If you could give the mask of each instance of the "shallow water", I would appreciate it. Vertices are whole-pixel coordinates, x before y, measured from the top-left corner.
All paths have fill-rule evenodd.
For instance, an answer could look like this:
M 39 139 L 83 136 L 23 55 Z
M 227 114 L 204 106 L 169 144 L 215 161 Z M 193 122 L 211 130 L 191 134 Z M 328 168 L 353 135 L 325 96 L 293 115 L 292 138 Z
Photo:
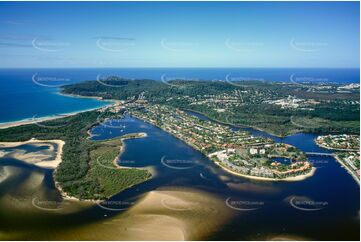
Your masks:
M 196 191 L 208 198 L 203 201 L 202 209 L 208 208 L 221 214 L 227 214 L 227 220 L 214 224 L 217 228 L 207 231 L 195 225 L 186 229 L 194 235 L 198 229 L 203 231 L 201 239 L 226 240 L 238 240 L 271 239 L 277 236 L 282 236 L 321 240 L 359 240 L 359 186 L 347 172 L 332 157 L 322 156 L 309 156 L 310 161 L 318 168 L 314 176 L 298 182 L 271 182 L 257 181 L 235 176 L 226 172 L 214 164 L 203 155 L 176 138 L 154 126 L 137 119 L 128 116 L 120 120 L 111 120 L 92 129 L 93 139 L 100 140 L 136 132 L 145 132 L 149 135 L 145 138 L 125 140 L 126 147 L 118 163 L 130 167 L 153 167 L 156 174 L 150 180 L 119 193 L 101 206 L 93 204 L 65 204 L 62 209 L 55 211 L 46 211 L 33 207 L 31 219 L 26 211 L 18 212 L 15 205 L 5 210 L 9 203 L 8 194 L 34 199 L 33 193 L 29 195 L 24 187 L 33 172 L 45 175 L 34 189 L 36 196 L 41 190 L 42 200 L 58 199 L 59 203 L 54 205 L 61 206 L 61 199 L 57 197 L 51 177 L 51 171 L 24 164 L 15 160 L 1 159 L 0 165 L 17 169 L 12 175 L 0 183 L 0 215 L 6 216 L 6 222 L 1 220 L 0 238 L 35 239 L 67 239 L 71 238 L 82 239 L 125 239 L 128 232 L 122 232 L 117 229 L 120 225 L 123 218 L 128 216 L 132 217 L 132 208 L 141 203 L 148 192 L 166 190 Z M 273 139 L 294 145 L 304 151 L 314 151 L 331 152 L 316 146 L 313 141 L 316 135 L 308 134 L 297 134 L 281 139 L 267 135 Z M 141 213 L 168 216 L 174 215 L 178 220 L 187 214 L 188 219 L 204 213 L 198 209 L 185 213 L 169 210 L 166 215 L 156 207 Z M 203 219 L 218 220 L 211 213 Z M 254 135 L 265 134 L 248 128 Z M 212 201 L 221 201 L 215 208 Z M 108 230 L 117 230 L 112 237 Z M 31 181 L 39 181 L 39 175 Z M 110 221 L 114 223 L 103 227 Z M 17 188 L 17 195 L 12 193 Z M 196 238 L 189 235 L 188 239 Z M 103 232 L 105 237 L 99 237 Z M 19 220 L 20 215 L 25 218 Z M 90 231 L 97 230 L 96 234 Z

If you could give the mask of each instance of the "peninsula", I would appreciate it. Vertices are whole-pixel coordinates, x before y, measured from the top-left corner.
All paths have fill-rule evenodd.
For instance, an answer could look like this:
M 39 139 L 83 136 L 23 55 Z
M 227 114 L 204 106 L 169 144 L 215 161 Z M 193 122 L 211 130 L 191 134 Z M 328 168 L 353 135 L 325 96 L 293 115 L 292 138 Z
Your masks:
M 274 143 L 271 139 L 260 137 L 255 137 L 244 131 L 233 131 L 226 126 L 207 121 L 203 121 L 184 112 L 178 109 L 163 105 L 154 105 L 134 103 L 129 103 L 125 105 L 130 115 L 143 120 L 159 127 L 169 133 L 182 140 L 197 150 L 201 152 L 227 171 L 231 173 L 253 179 L 278 181 L 279 180 L 292 181 L 301 180 L 313 174 L 315 168 L 307 160 L 305 153 L 290 145 L 279 143 Z M 290 162 L 284 163 L 276 159 L 284 158 Z
M 23 125 L 4 129 L 0 129 L 0 144 L 8 146 L 14 146 L 34 141 L 35 139 L 43 143 L 57 140 L 59 144 L 64 144 L 59 147 L 61 159 L 58 157 L 56 165 L 50 168 L 55 168 L 54 175 L 55 184 L 64 197 L 85 200 L 102 200 L 112 196 L 127 188 L 145 181 L 151 177 L 151 173 L 145 169 L 141 169 L 120 167 L 113 161 L 118 158 L 123 148 L 123 140 L 133 138 L 143 138 L 144 134 L 135 134 L 109 140 L 99 141 L 90 140 L 88 131 L 94 126 L 112 117 L 121 117 L 122 113 L 116 108 L 117 104 L 113 104 L 96 110 L 83 112 L 67 117 L 61 118 L 39 123 Z M 43 165 L 47 165 L 45 161 Z

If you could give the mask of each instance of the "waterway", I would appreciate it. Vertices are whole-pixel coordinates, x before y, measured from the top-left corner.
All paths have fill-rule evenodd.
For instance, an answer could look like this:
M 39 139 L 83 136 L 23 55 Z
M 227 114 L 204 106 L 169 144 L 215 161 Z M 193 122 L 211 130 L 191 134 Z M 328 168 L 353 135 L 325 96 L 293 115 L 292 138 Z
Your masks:
M 144 132 L 149 135 L 144 138 L 125 140 L 125 149 L 118 161 L 120 165 L 131 167 L 152 167 L 154 174 L 152 179 L 117 194 L 106 203 L 101 205 L 63 201 L 54 187 L 51 170 L 38 168 L 11 158 L 0 158 L 1 177 L 0 182 L 0 215 L 4 218 L 0 222 L 0 239 L 83 239 L 107 239 L 120 240 L 138 237 L 128 237 L 130 229 L 123 228 L 121 222 L 125 217 L 132 221 L 137 206 L 147 200 L 147 196 L 157 191 L 197 191 L 210 199 L 202 200 L 201 208 L 189 209 L 177 209 L 167 205 L 143 211 L 142 214 L 176 218 L 182 221 L 198 221 L 199 217 L 212 228 L 207 231 L 199 223 L 185 229 L 186 239 L 223 240 L 261 240 L 279 238 L 321 240 L 359 240 L 359 203 L 359 186 L 347 172 L 332 156 L 309 156 L 309 159 L 317 169 L 314 176 L 298 182 L 280 182 L 258 181 L 232 175 L 218 167 L 202 154 L 178 139 L 156 127 L 136 118 L 127 116 L 119 120 L 110 120 L 91 129 L 92 140 L 102 140 L 136 132 Z M 303 133 L 280 138 L 252 129 L 247 128 L 252 134 L 270 137 L 276 141 L 291 144 L 304 151 L 311 152 L 332 152 L 317 146 L 314 142 L 316 135 Z M 38 198 L 32 208 L 21 208 L 12 201 L 34 204 L 34 197 Z M 44 211 L 38 207 L 43 206 L 62 209 Z M 202 237 L 191 237 L 198 232 Z M 52 204 L 43 201 L 58 201 Z M 212 201 L 219 201 L 215 207 Z M 186 214 L 187 218 L 181 217 Z

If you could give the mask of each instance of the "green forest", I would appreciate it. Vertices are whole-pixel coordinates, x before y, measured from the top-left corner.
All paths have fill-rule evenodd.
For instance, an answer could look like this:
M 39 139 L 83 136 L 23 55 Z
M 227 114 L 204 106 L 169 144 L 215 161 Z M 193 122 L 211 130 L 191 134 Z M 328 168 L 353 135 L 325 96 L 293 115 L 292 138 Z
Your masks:
M 111 196 L 126 188 L 144 181 L 150 177 L 150 173 L 146 170 L 130 169 L 105 169 L 94 162 L 94 155 L 101 151 L 104 158 L 104 161 L 115 167 L 112 163 L 107 160 L 111 159 L 113 161 L 119 155 L 120 149 L 122 144 L 120 140 L 99 142 L 88 139 L 88 129 L 102 121 L 99 118 L 100 113 L 96 111 L 88 111 L 72 116 L 36 124 L 26 125 L 4 129 L 0 129 L 0 141 L 8 142 L 17 141 L 25 141 L 34 138 L 42 140 L 55 139 L 60 139 L 66 142 L 63 148 L 62 161 L 54 173 L 55 180 L 68 195 L 76 197 L 80 199 L 103 199 Z M 111 117 L 115 114 L 109 113 L 101 114 L 102 119 Z M 112 188 L 108 185 L 113 184 Z
M 245 81 L 240 85 L 235 86 L 223 81 L 190 81 L 174 80 L 168 83 L 151 80 L 129 80 L 113 77 L 108 80 L 100 82 L 96 81 L 89 81 L 72 85 L 63 86 L 63 93 L 89 96 L 97 96 L 106 99 L 114 99 L 134 101 L 142 94 L 149 103 L 160 104 L 165 104 L 175 107 L 200 112 L 212 119 L 236 125 L 253 127 L 280 136 L 284 136 L 300 132 L 315 133 L 342 133 L 359 134 L 359 106 L 357 102 L 359 98 L 359 92 L 343 93 L 337 93 L 337 84 L 332 84 L 328 93 L 321 91 L 309 92 L 310 88 L 304 87 L 290 83 L 278 83 L 259 81 Z M 217 97 L 225 94 L 236 98 L 235 91 L 243 95 L 239 98 L 239 105 L 227 106 L 225 111 L 221 113 L 216 111 L 223 104 L 193 104 L 192 100 L 210 96 Z M 284 109 L 279 106 L 267 103 L 268 100 L 287 98 L 291 96 L 295 98 L 316 100 L 319 104 L 315 105 L 310 108 Z

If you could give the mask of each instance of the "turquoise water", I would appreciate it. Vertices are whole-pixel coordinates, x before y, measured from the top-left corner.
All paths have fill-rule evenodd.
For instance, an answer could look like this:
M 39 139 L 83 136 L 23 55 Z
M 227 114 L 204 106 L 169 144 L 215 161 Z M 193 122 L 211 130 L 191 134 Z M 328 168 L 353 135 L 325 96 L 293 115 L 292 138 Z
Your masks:
M 48 81 L 47 85 L 42 86 L 34 82 L 32 78 L 34 72 L 30 70 L 0 70 L 0 123 L 15 121 L 26 119 L 36 118 L 61 114 L 65 114 L 77 111 L 81 111 L 101 107 L 107 104 L 109 102 L 100 101 L 95 99 L 85 98 L 76 98 L 58 94 L 60 90 L 59 85 L 75 82 L 74 80 L 62 79 L 59 78 L 59 81 Z M 50 76 L 56 76 L 54 72 L 43 75 L 47 75 L 49 80 L 53 80 Z M 64 72 L 60 72 L 56 75 L 60 77 Z

